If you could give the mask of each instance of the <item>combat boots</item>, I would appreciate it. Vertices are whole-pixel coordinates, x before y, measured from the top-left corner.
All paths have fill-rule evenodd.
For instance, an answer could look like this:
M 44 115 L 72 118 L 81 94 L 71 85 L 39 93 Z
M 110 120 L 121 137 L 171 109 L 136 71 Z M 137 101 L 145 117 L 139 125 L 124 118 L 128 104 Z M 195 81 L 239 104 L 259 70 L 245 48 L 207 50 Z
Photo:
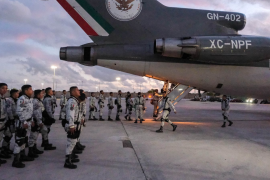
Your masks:
M 103 117 L 101 116 L 99 117 L 99 121 L 104 121 L 106 119 L 101 118 Z
M 51 143 L 50 145 L 48 140 L 43 140 L 42 144 L 43 146 L 41 147 L 44 147 L 44 150 L 55 150 L 56 148 L 57 147 L 53 147 Z
M 175 131 L 177 127 L 177 125 L 171 124 L 173 128 L 173 131 Z
M 14 151 L 10 150 L 10 143 L 8 146 L 4 146 L 3 149 L 7 154 L 13 154 L 13 152 Z
M 66 168 L 72 169 L 76 169 L 77 167 L 77 165 L 74 165 L 72 162 L 72 157 L 71 156 L 73 155 L 66 155 L 66 158 L 64 166 Z
M 133 121 L 129 116 L 128 122 L 129 121 Z
M 0 167 L 2 163 L 3 164 L 4 164 L 8 161 L 0 159 Z
M 159 130 L 155 131 L 158 133 L 163 133 L 163 127 L 161 126 Z
M 75 146 L 76 149 L 82 151 L 85 149 L 79 145 L 78 142 L 77 142 Z
M 120 121 L 120 119 L 118 115 L 116 117 L 116 121 Z
M 0 153 L 0 158 L 7 159 L 11 158 L 11 157 L 7 151 L 6 152 L 4 148 Z
M 33 149 L 34 153 L 37 154 L 43 154 L 43 151 L 38 150 L 36 144 L 34 144 Z
M 80 150 L 75 146 L 72 152 L 75 154 L 82 154 L 82 150 Z
M 229 125 L 227 126 L 232 126 L 233 122 L 229 120 L 228 119 Z
M 110 116 L 108 116 L 108 121 L 113 121 L 113 118 L 112 120 Z
M 94 115 L 93 119 L 94 121 L 98 120 Z
M 85 149 L 86 146 L 81 144 L 79 140 L 77 143 L 81 148 Z
M 127 119 L 128 115 L 127 114 L 125 117 L 126 120 L 129 120 Z
M 14 154 L 14 159 L 12 165 L 12 167 L 20 168 L 24 168 L 25 167 L 25 163 L 24 165 L 20 160 L 20 154 Z
M 34 148 L 33 147 L 29 147 L 28 156 L 28 157 L 33 158 L 38 158 L 39 156 L 38 155 L 34 153 Z
M 26 156 L 25 153 L 25 149 L 21 151 L 20 154 L 20 161 L 23 162 L 30 161 L 34 161 L 34 158 Z
M 134 123 L 137 123 L 137 119 L 136 119 Z
M 224 128 L 226 127 L 226 123 L 225 121 L 221 127 Z

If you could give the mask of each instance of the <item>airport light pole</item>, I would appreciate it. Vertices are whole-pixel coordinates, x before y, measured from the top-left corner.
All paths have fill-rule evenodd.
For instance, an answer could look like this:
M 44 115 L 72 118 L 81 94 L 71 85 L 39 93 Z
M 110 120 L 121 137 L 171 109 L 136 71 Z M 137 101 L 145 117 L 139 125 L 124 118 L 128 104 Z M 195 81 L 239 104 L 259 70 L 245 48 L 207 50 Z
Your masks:
M 26 79 L 24 79 L 25 85 L 28 80 Z
M 44 83 L 41 83 L 42 87 L 43 90 Z
M 120 79 L 122 78 L 118 77 L 115 79 L 120 82 L 122 80 Z M 118 90 L 117 91 L 119 90 L 119 84 L 118 86 Z
M 96 87 L 96 90 L 98 93 L 97 88 L 99 87 Z
M 52 68 L 54 70 L 53 83 L 53 89 L 54 91 L 54 87 L 55 75 L 55 70 L 58 68 L 55 66 L 51 66 L 51 70 Z

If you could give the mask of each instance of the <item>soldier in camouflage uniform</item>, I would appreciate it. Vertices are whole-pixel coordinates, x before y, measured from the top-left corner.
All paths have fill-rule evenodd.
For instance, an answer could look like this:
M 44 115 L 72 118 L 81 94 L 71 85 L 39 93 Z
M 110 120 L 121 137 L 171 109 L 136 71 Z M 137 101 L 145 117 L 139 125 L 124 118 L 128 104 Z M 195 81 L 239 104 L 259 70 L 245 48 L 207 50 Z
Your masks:
M 61 109 L 60 114 L 60 118 L 59 119 L 61 120 L 66 119 L 66 108 L 65 108 L 67 101 L 66 94 L 66 90 L 63 90 L 63 94 L 61 96 L 60 103 Z
M 31 96 L 32 96 L 33 92 L 31 85 L 25 85 L 23 86 L 22 87 L 22 96 L 18 99 L 16 112 L 19 118 L 15 123 L 16 128 L 15 145 L 13 153 L 14 153 L 14 160 L 12 164 L 13 167 L 20 168 L 24 168 L 25 166 L 26 165 L 21 162 L 24 161 L 32 161 L 35 159 L 25 155 L 25 150 L 26 144 L 28 141 L 28 137 L 30 133 L 31 127 L 32 126 L 34 126 L 34 123 L 32 119 L 33 113 L 33 104 Z
M 51 126 L 54 122 L 55 124 L 54 113 L 54 100 L 52 98 L 53 92 L 51 88 L 49 87 L 50 88 L 46 88 L 45 93 L 46 91 L 46 96 L 44 98 L 43 103 L 45 110 L 43 112 L 44 124 L 47 128 L 48 132 L 48 136 L 51 130 Z M 42 144 L 41 146 L 45 148 L 46 146 L 50 146 L 53 147 L 54 150 L 56 148 L 52 146 L 53 145 L 49 143 L 49 139 L 46 140 L 45 137 L 42 137 Z
M 112 109 L 114 108 L 113 101 L 113 94 L 111 91 L 110 94 L 108 101 L 108 105 L 107 105 L 109 110 L 108 113 L 108 121 L 113 121 L 113 119 L 111 117 Z
M 54 89 L 53 91 L 53 95 L 51 96 L 53 105 L 53 108 L 52 113 L 54 114 L 55 113 L 55 109 L 57 106 L 57 102 L 56 93 Z
M 15 121 L 18 120 L 18 117 L 16 113 L 17 103 L 17 102 L 19 95 L 19 90 L 15 89 L 12 89 L 10 92 L 10 97 L 6 99 L 6 107 L 7 111 L 8 119 L 5 126 L 6 126 L 6 129 L 4 133 L 5 136 L 3 142 L 3 149 L 6 153 L 11 154 L 13 154 L 13 151 L 10 150 L 10 142 L 12 138 L 14 133 L 15 133 Z
M 89 116 L 89 120 L 97 120 L 95 116 L 95 108 L 96 110 L 95 102 L 96 98 L 94 93 L 92 92 L 90 97 L 89 100 L 89 109 L 90 113 Z
M 122 107 L 121 103 L 122 93 L 120 89 L 118 92 L 118 93 L 116 101 L 117 109 L 116 117 L 116 121 L 120 121 L 120 113 L 122 113 Z
M 79 138 L 80 130 L 79 132 L 80 125 L 81 123 L 79 118 L 80 110 L 79 108 L 80 104 L 79 100 L 80 94 L 80 92 L 78 88 L 76 87 L 71 87 L 70 90 L 71 97 L 69 99 L 66 106 L 66 118 L 67 122 L 65 125 L 65 129 L 67 133 L 67 139 L 66 154 L 66 158 L 64 166 L 66 168 L 73 169 L 77 168 L 77 165 L 73 164 L 73 162 L 77 162 L 80 160 L 72 158 L 72 152 L 75 146 L 76 146 L 77 140 Z
M 80 128 L 80 133 L 82 133 L 82 130 L 85 125 L 86 108 L 86 98 L 87 98 L 83 90 L 80 90 L 80 95 L 79 99 L 80 103 L 79 108 L 79 119 L 81 122 L 80 126 L 79 130 Z M 83 151 L 84 150 L 86 146 L 82 145 L 80 142 L 80 136 L 77 140 L 76 147 L 75 145 L 75 150 Z
M 104 94 L 103 90 L 100 91 L 100 92 L 98 104 L 99 106 L 99 119 L 100 121 L 104 121 L 103 117 L 101 116 L 103 116 L 104 102 L 105 101 Z
M 8 88 L 7 84 L 3 83 L 0 83 L 0 144 L 3 138 L 3 135 L 5 127 L 5 123 L 7 119 L 8 115 L 7 117 L 6 102 L 6 101 L 4 97 L 4 94 L 6 94 Z M 8 161 L 0 159 L 0 166 Z M 4 154 L 2 154 L 1 149 L 0 147 L 0 155 L 1 153 L 0 157 L 2 158 L 6 158 Z

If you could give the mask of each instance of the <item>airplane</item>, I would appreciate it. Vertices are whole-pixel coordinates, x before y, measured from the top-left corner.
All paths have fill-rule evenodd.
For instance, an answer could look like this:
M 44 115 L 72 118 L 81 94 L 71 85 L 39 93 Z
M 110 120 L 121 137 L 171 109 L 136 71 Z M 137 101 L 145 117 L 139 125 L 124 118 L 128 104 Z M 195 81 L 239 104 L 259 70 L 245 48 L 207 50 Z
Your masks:
M 270 39 L 266 37 L 245 35 L 238 34 L 246 25 L 246 17 L 243 13 L 179 8 L 165 6 L 156 0 L 57 0 L 61 5 L 94 42 L 78 46 L 60 47 L 60 59 L 69 62 L 76 62 L 88 66 L 99 66 L 132 74 L 160 80 L 165 82 L 164 87 L 168 87 L 168 82 L 172 82 L 177 84 L 173 90 L 176 98 L 185 95 L 195 88 L 204 91 L 235 96 L 242 96 L 266 99 L 270 97 Z

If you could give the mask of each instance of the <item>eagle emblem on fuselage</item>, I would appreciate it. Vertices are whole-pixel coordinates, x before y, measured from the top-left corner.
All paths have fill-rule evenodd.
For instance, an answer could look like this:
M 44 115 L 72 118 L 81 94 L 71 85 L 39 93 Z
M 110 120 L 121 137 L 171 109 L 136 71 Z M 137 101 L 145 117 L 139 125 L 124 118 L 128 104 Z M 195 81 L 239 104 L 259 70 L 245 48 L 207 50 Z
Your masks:
M 116 8 L 122 11 L 126 11 L 130 10 L 133 6 L 133 4 L 130 4 L 135 0 L 114 0 L 118 3 L 116 3 Z

